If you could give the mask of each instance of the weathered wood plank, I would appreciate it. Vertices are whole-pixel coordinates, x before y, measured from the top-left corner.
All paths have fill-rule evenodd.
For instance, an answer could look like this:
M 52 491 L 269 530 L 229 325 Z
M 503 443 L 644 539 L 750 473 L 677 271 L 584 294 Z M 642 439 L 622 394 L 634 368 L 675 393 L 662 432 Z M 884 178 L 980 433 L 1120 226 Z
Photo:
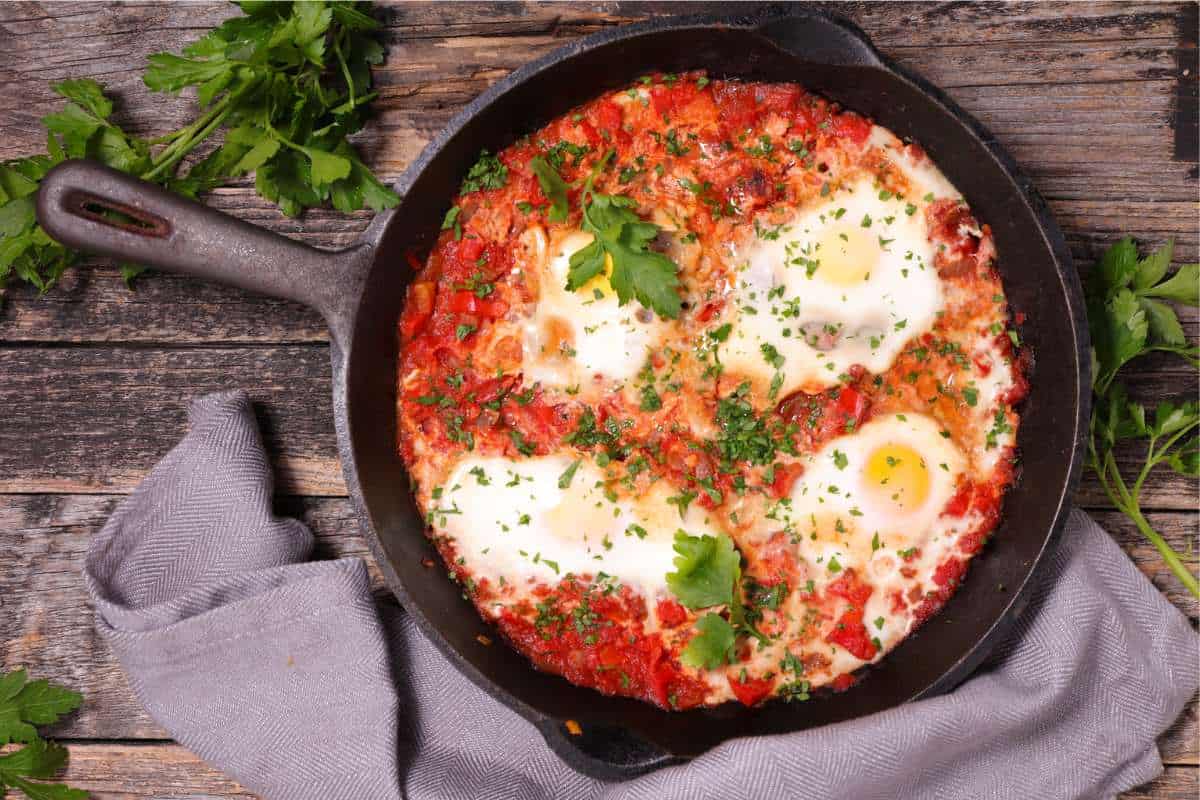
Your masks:
M 255 800 L 257 796 L 248 792 L 178 744 L 120 744 L 69 742 L 70 762 L 63 778 L 73 785 L 90 792 L 94 800 L 145 797 L 162 798 L 167 791 L 174 800 L 209 800 L 216 798 Z M 1184 766 L 1168 766 L 1160 777 L 1148 784 L 1121 795 L 1122 800 L 1195 800 L 1200 770 Z
M 267 447 L 273 454 L 279 490 L 292 494 L 340 495 L 345 493 L 334 441 L 328 347 L 323 345 L 208 349 L 177 348 L 169 350 L 129 347 L 73 347 L 44 349 L 0 348 L 0 400 L 22 424 L 0 426 L 0 492 L 87 492 L 131 489 L 185 431 L 187 399 L 203 393 L 244 387 L 257 402 Z
M 258 404 L 267 444 L 276 465 L 279 491 L 284 494 L 338 496 L 345 494 L 332 426 L 328 348 L 323 345 L 175 348 L 87 345 L 45 348 L 0 347 L 0 401 L 22 423 L 0 426 L 0 492 L 92 493 L 130 491 L 184 433 L 187 400 L 211 392 L 244 387 Z M 1195 509 L 1200 493 L 1197 483 L 1163 468 L 1144 490 L 1143 505 L 1149 509 Z M 1164 360 L 1160 369 L 1130 376 L 1135 395 L 1154 400 L 1193 392 L 1195 375 Z M 1086 506 L 1109 506 L 1093 477 L 1087 476 L 1076 500 Z M 1119 450 L 1120 462 L 1131 471 L 1137 464 L 1137 449 L 1129 445 Z
M 73 787 L 89 791 L 92 800 L 126 800 L 130 798 L 171 798 L 175 800 L 257 800 L 257 796 L 247 791 L 180 745 L 163 743 L 142 744 L 68 742 L 69 764 L 61 778 Z
M 1200 790 L 1200 771 L 1194 767 L 1184 767 L 1168 766 L 1160 777 L 1149 783 L 1121 795 L 1121 800 L 1194 800 Z
M 27 665 L 32 672 L 80 689 L 89 698 L 80 712 L 54 732 L 70 738 L 166 738 L 167 734 L 146 716 L 132 696 L 119 669 L 94 631 L 91 612 L 80 573 L 88 541 L 122 500 L 114 495 L 0 495 L 0 548 L 10 555 L 0 563 L 0 665 Z M 349 502 L 343 499 L 285 498 L 278 503 L 277 513 L 303 519 L 318 537 L 317 558 L 364 557 L 368 561 L 375 590 L 386 599 L 388 593 L 362 539 Z M 1097 514 L 1097 520 L 1112 534 L 1138 565 L 1194 623 L 1200 616 L 1200 604 L 1181 589 L 1152 548 L 1123 516 L 1111 512 Z M 1196 740 L 1200 736 L 1195 702 L 1161 741 L 1165 759 L 1177 763 L 1200 763 Z M 1151 514 L 1151 521 L 1178 550 L 1192 553 L 1188 564 L 1197 569 L 1197 516 L 1180 513 Z

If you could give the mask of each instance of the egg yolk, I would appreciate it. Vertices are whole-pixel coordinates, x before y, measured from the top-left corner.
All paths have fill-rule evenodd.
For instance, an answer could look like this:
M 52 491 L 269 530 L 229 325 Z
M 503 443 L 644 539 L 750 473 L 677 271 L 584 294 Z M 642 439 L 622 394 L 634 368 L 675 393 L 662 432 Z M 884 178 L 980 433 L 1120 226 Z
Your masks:
M 593 296 L 595 290 L 599 290 L 603 294 L 608 294 L 611 290 L 611 286 L 610 279 L 613 272 L 613 263 L 611 254 L 606 252 L 604 259 L 604 269 L 580 287 L 579 291 L 589 296 Z
M 925 503 L 930 491 L 930 475 L 923 459 L 917 451 L 903 444 L 886 444 L 874 450 L 868 458 L 864 472 L 866 487 L 870 493 L 903 511 L 909 511 L 919 508 Z
M 590 245 L 594 239 L 592 234 L 580 231 L 574 231 L 563 240 L 559 257 L 560 263 L 556 265 L 564 277 L 569 270 L 569 260 L 574 253 Z M 610 280 L 613 270 L 612 255 L 606 252 L 604 259 L 604 269 L 576 290 L 589 298 L 594 297 L 594 293 L 597 289 L 603 294 L 607 294 L 612 291 Z
M 878 262 L 880 252 L 877 242 L 860 227 L 842 223 L 827 230 L 818 241 L 816 250 L 819 266 L 815 276 L 826 282 L 840 286 L 851 286 L 864 282 Z

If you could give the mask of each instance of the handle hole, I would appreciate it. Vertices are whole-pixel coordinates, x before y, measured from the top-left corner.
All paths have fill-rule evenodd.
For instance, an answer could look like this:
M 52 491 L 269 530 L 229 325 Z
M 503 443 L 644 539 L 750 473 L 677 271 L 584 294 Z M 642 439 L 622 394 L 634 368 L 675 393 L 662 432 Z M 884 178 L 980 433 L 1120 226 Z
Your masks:
M 170 234 L 171 228 L 167 220 L 131 206 L 84 192 L 72 192 L 66 199 L 66 210 L 74 215 L 85 218 L 106 226 L 118 229 L 141 236 L 164 238 Z

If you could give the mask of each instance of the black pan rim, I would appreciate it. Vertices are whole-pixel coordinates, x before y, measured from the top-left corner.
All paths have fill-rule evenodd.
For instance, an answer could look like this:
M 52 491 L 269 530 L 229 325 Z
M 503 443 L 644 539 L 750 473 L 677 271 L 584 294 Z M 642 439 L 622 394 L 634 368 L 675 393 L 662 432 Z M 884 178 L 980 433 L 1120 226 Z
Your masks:
M 879 53 L 860 29 L 839 16 L 812 9 L 769 9 L 765 12 L 731 16 L 696 15 L 663 17 L 632 25 L 618 27 L 572 41 L 558 49 L 515 70 L 470 102 L 434 137 L 396 183 L 396 191 L 405 196 L 424 170 L 475 116 L 534 75 L 555 68 L 580 53 L 620 40 L 671 30 L 725 26 L 733 28 L 754 27 L 779 18 L 805 19 L 820 18 L 845 28 L 869 48 L 882 69 L 917 88 L 973 132 L 1012 182 L 1012 188 L 1038 221 L 1038 233 L 1057 270 L 1072 320 L 1077 400 L 1070 468 L 1055 502 L 1055 512 L 1039 550 L 1020 585 L 1013 588 L 1009 604 L 971 648 L 937 680 L 902 703 L 948 691 L 968 676 L 1011 628 L 1027 601 L 1040 564 L 1061 531 L 1082 471 L 1083 443 L 1090 411 L 1089 343 L 1080 283 L 1066 241 L 1037 190 L 994 136 L 982 125 L 936 87 Z M 389 586 L 425 634 L 464 676 L 544 731 L 561 723 L 523 702 L 484 675 L 444 638 L 435 622 L 426 618 L 410 600 L 373 525 L 361 491 L 350 433 L 353 424 L 346 401 L 346 381 L 354 348 L 346 347 L 344 363 L 335 348 L 335 409 L 343 467 L 352 500 L 366 533 L 370 549 L 383 570 Z M 399 209 L 377 215 L 364 233 L 361 240 L 374 248 L 378 245 Z M 553 747 L 558 754 L 585 771 L 597 773 L 594 765 L 576 763 L 578 754 Z

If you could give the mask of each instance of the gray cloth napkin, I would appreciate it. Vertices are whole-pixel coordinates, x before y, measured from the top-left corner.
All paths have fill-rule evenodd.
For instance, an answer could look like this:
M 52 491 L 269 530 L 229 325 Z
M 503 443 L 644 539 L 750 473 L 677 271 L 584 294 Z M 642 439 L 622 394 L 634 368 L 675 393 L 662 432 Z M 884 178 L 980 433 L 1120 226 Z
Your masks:
M 246 395 L 236 392 L 199 398 L 190 408 L 191 433 L 156 467 L 90 544 L 85 569 L 100 628 L 148 712 L 179 741 L 248 788 L 272 800 L 372 800 L 376 798 L 794 798 L 1101 798 L 1144 783 L 1162 772 L 1155 738 L 1172 723 L 1197 688 L 1200 641 L 1186 618 L 1157 592 L 1108 536 L 1080 511 L 1074 511 L 1029 609 L 1015 631 L 976 675 L 952 693 L 858 720 L 803 733 L 730 741 L 688 764 L 608 785 L 573 772 L 552 754 L 533 727 L 461 677 L 396 605 L 374 603 L 365 566 L 359 559 L 308 562 L 314 539 L 303 523 L 271 515 L 272 475 Z

